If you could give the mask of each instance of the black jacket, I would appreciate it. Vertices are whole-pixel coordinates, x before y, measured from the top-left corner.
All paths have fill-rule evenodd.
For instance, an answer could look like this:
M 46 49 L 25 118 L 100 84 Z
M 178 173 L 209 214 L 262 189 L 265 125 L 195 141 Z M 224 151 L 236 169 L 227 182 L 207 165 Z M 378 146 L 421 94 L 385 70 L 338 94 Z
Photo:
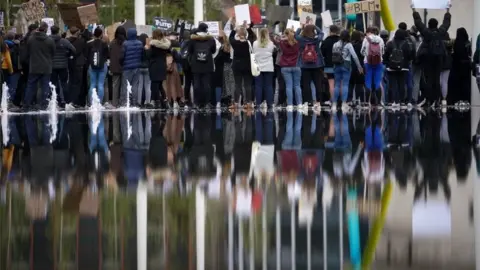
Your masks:
M 402 50 L 403 54 L 403 62 L 402 67 L 401 65 L 402 70 L 408 70 L 410 66 L 410 62 L 414 59 L 414 50 L 413 52 L 411 46 L 406 39 L 406 32 L 401 30 L 397 30 L 393 40 L 388 42 L 386 46 L 384 58 L 384 63 L 388 69 L 390 66 L 390 58 L 394 49 L 398 48 Z M 392 71 L 397 71 L 396 69 Z
M 75 54 L 74 56 L 75 66 L 84 66 L 86 62 L 87 54 L 86 47 L 86 42 L 84 38 L 82 37 L 72 36 L 66 39 L 75 47 Z
M 332 55 L 333 45 L 337 42 L 339 41 L 340 37 L 337 35 L 331 35 L 333 36 L 328 36 L 322 43 L 321 48 L 321 52 L 324 58 L 324 67 L 327 68 L 332 68 L 333 66 L 332 59 Z
M 213 37 L 205 33 L 200 32 L 195 34 L 191 35 L 188 51 L 190 64 L 191 69 L 193 73 L 212 73 L 214 70 L 214 62 L 213 55 L 216 50 L 216 45 L 215 41 Z M 207 54 L 205 61 L 199 61 L 198 58 L 197 53 L 202 51 Z
M 232 70 L 235 72 L 251 72 L 250 55 L 250 45 L 254 45 L 249 40 L 250 44 L 246 41 L 242 41 L 236 38 L 236 31 L 232 29 L 229 39 L 233 51 Z
M 166 80 L 166 72 L 167 74 L 166 65 L 166 55 L 170 53 L 171 43 L 168 39 L 165 38 L 161 40 L 150 40 L 150 48 L 147 52 L 148 61 L 149 65 L 149 73 L 151 81 L 156 82 L 160 82 Z
M 428 28 L 422 21 L 420 14 L 417 12 L 413 12 L 413 17 L 415 26 L 423 37 L 423 41 L 418 51 L 418 57 L 429 54 L 430 44 L 435 38 L 439 38 L 442 40 L 448 40 L 448 30 L 451 24 L 451 15 L 449 12 L 445 13 L 443 21 L 441 26 L 437 28 Z M 435 37 L 434 32 L 438 32 L 439 37 Z
M 53 60 L 55 53 L 55 43 L 52 39 L 47 36 L 45 32 L 36 32 L 31 35 L 28 41 L 27 46 L 27 57 L 29 60 L 29 74 L 41 74 L 45 75 L 52 74 Z
M 94 48 L 100 48 L 101 52 L 101 56 L 104 58 L 102 60 L 104 64 L 106 63 L 109 58 L 109 51 L 108 44 L 101 39 L 95 38 L 94 38 L 87 43 L 87 56 L 88 56 L 87 60 L 87 64 L 89 64 L 93 62 L 92 56 L 92 52 Z
M 76 51 L 75 47 L 66 39 L 60 37 L 62 36 L 56 35 L 52 35 L 51 37 L 54 41 L 56 46 L 55 53 L 53 60 L 53 69 L 64 69 L 68 68 L 68 63 L 70 56 L 74 56 L 76 52 Z

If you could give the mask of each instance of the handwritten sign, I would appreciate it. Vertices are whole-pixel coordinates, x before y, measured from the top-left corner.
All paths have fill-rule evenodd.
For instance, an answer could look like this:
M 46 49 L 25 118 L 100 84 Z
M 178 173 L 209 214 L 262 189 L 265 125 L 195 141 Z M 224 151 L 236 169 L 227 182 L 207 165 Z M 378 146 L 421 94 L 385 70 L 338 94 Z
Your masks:
M 38 0 L 30 0 L 29 2 L 23 3 L 22 3 L 21 7 L 24 12 L 25 16 L 25 18 L 29 24 L 32 23 L 36 22 L 40 22 L 43 17 L 44 17 L 45 13 L 44 4 Z
M 321 13 L 322 22 L 322 26 L 324 27 L 328 27 L 332 25 L 333 25 L 333 20 L 331 16 L 331 14 L 329 10 L 327 10 Z
M 181 31 L 182 23 L 184 26 L 184 28 L 182 29 L 190 31 L 191 30 L 194 28 L 194 23 L 186 20 L 180 19 L 179 18 L 176 22 L 176 24 L 175 28 L 177 33 L 180 33 Z
M 220 34 L 221 27 L 219 22 L 217 21 L 206 21 L 202 23 L 208 24 L 207 25 L 208 27 L 208 31 L 210 35 L 215 36 L 219 36 Z
M 287 22 L 286 28 L 289 29 L 291 29 L 295 31 L 301 27 L 301 25 L 299 21 L 291 20 L 289 19 Z
M 352 3 L 346 3 L 344 6 L 346 15 L 356 14 L 360 14 L 370 12 L 381 11 L 381 7 L 380 0 L 371 0 L 367 1 L 363 1 Z
M 52 18 L 42 18 L 42 22 L 48 23 L 47 24 L 48 26 L 47 35 L 51 35 L 51 28 L 54 24 L 54 19 Z
M 302 12 L 301 16 L 300 14 L 300 22 L 304 24 L 315 24 L 317 15 L 312 13 L 305 12 Z
M 150 37 L 152 36 L 152 30 L 153 26 L 151 25 L 136 25 L 137 33 L 138 36 L 142 35 L 140 34 L 145 34 Z
M 96 24 L 98 21 L 98 17 L 96 8 L 95 4 L 88 4 L 90 5 L 86 5 L 77 7 L 78 14 L 82 25 Z
M 297 6 L 297 11 L 299 16 L 301 16 L 302 12 L 304 12 L 313 13 L 313 9 L 312 2 L 311 0 L 299 0 Z

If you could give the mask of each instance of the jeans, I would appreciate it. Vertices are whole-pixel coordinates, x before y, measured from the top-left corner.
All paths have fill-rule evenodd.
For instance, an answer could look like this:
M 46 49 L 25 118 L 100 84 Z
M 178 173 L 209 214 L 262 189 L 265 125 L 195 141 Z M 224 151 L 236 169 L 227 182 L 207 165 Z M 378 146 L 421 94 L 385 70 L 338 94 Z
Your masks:
M 130 106 L 134 106 L 138 105 L 138 101 L 137 99 L 138 95 L 137 92 L 139 88 L 139 84 L 140 70 L 138 69 L 132 69 L 128 70 L 124 70 L 122 76 L 122 86 L 120 94 L 120 105 L 124 107 L 127 103 L 127 98 L 130 99 Z M 127 81 L 130 83 L 132 92 L 128 93 L 127 85 Z
M 67 67 L 63 69 L 53 69 L 52 72 L 50 80 L 55 85 L 57 94 L 58 94 L 58 102 L 61 103 L 65 103 L 65 94 L 67 90 L 67 85 L 69 76 Z
M 294 112 L 287 112 L 287 118 L 286 131 L 284 139 L 282 143 L 282 149 L 285 150 L 290 150 L 301 149 L 302 145 L 301 130 L 302 132 L 302 118 L 303 114 L 299 112 L 296 112 L 295 127 L 293 117 Z
M 341 120 L 339 119 L 339 115 L 334 113 L 333 118 L 334 116 L 334 130 L 335 128 L 334 146 L 335 150 L 342 150 L 351 149 L 352 145 L 349 130 L 349 125 L 348 121 L 347 114 L 341 114 Z
M 103 118 L 102 118 L 97 126 L 95 131 L 91 129 L 94 129 L 92 121 L 90 121 L 90 134 L 89 149 L 91 154 L 94 150 L 101 150 L 102 154 L 108 152 L 109 148 L 108 144 L 105 137 L 105 131 Z
M 410 65 L 406 80 L 407 95 L 407 99 L 409 102 L 412 101 L 413 85 L 413 72 L 412 65 Z
M 373 65 L 366 63 L 365 66 L 366 73 L 365 80 L 366 88 L 369 90 L 380 90 L 380 86 L 382 81 L 383 75 L 383 64 Z
M 300 106 L 303 102 L 302 95 L 302 91 L 300 83 L 301 79 L 301 69 L 298 67 L 282 67 L 281 70 L 282 75 L 284 79 L 286 87 L 287 105 L 293 105 L 293 92 L 295 95 L 295 104 Z
M 272 85 L 273 79 L 273 72 L 261 72 L 259 76 L 255 78 L 255 90 L 256 104 L 259 105 L 265 100 L 268 106 L 271 107 L 273 104 L 273 83 Z
M 275 65 L 276 79 L 276 80 L 278 84 L 277 92 L 278 90 L 277 104 L 280 105 L 285 104 L 287 98 L 286 93 L 286 82 L 284 78 L 282 70 L 284 69 L 282 68 L 281 68 L 277 65 Z
M 273 112 L 268 112 L 264 117 L 260 111 L 255 112 L 255 133 L 256 141 L 260 142 L 261 144 L 270 145 L 274 144 L 273 135 L 273 129 L 274 121 Z
M 335 66 L 334 71 L 335 84 L 334 87 L 334 95 L 332 100 L 332 103 L 337 102 L 340 95 L 340 90 L 341 92 L 341 98 L 342 102 L 347 102 L 349 85 L 351 73 L 351 69 L 345 66 L 345 65 L 341 65 L 339 66 Z
M 388 102 L 394 103 L 398 103 L 405 102 L 407 97 L 406 95 L 405 86 L 405 82 L 408 75 L 407 71 L 388 71 L 387 74 L 389 82 L 389 98 Z
M 101 103 L 103 101 L 104 93 L 104 84 L 107 72 L 107 67 L 105 64 L 103 69 L 95 69 L 89 68 L 90 82 L 90 86 L 88 95 L 89 99 L 89 104 L 91 105 L 92 104 L 92 100 L 93 90 L 95 87 L 97 94 L 97 95 Z
M 144 98 L 145 104 L 152 102 L 151 101 L 151 82 L 148 69 L 142 69 L 144 68 L 140 69 L 139 83 L 138 98 L 138 102 L 141 103 L 142 101 L 142 94 L 145 93 L 145 100 Z
M 215 90 L 215 103 L 220 103 L 221 101 L 222 88 L 220 87 L 216 87 Z
M 235 96 L 234 98 L 236 103 L 240 103 L 240 96 L 242 96 L 243 103 L 248 103 L 252 102 L 252 85 L 253 77 L 251 73 L 251 71 L 243 72 L 238 72 L 234 71 L 235 91 Z
M 49 85 L 51 74 L 29 74 L 26 91 L 24 99 L 24 106 L 28 107 L 32 105 L 33 100 L 36 96 L 37 90 L 37 85 L 40 81 L 41 86 L 42 94 L 41 106 L 46 106 L 47 104 L 47 100 L 50 94 L 50 89 Z
M 440 73 L 440 83 L 441 89 L 442 99 L 446 99 L 448 92 L 448 84 L 450 72 L 450 70 L 445 70 Z
M 208 105 L 206 104 L 210 104 L 211 90 L 210 84 L 211 80 L 211 73 L 194 73 L 194 95 L 195 105 L 202 107 Z
M 9 100 L 12 101 L 14 100 L 16 95 L 18 83 L 21 75 L 21 73 L 17 71 L 10 75 L 8 85 L 9 90 L 8 92 L 9 96 Z

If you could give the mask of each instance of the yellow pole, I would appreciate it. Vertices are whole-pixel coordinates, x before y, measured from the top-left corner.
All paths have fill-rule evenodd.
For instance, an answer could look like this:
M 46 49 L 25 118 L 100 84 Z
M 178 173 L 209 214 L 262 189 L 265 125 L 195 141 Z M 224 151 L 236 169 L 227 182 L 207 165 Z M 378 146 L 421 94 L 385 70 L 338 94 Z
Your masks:
M 385 26 L 386 30 L 390 31 L 394 31 L 395 29 L 395 24 L 388 4 L 388 0 L 380 0 L 381 7 L 381 11 L 380 12 L 384 26 Z

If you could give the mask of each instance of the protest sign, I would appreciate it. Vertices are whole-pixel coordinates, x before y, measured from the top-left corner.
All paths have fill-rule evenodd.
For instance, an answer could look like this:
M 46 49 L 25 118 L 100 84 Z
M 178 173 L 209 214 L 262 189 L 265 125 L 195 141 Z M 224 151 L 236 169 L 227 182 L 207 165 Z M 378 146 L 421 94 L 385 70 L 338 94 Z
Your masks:
M 240 5 L 236 5 L 234 8 L 235 11 L 236 25 L 243 25 L 246 20 L 247 24 L 248 26 L 251 22 L 250 13 L 250 9 L 248 4 L 244 4 Z
M 42 20 L 40 21 L 47 23 L 48 26 L 47 35 L 51 35 L 51 28 L 54 24 L 54 19 L 52 18 L 42 18 Z
M 316 19 L 317 15 L 312 13 L 304 12 L 303 11 L 300 17 L 300 23 L 307 24 L 314 24 L 316 23 Z
M 2 26 L 3 28 L 4 24 L 4 13 L 5 15 L 4 11 L 0 11 L 0 26 Z
M 432 9 L 444 9 L 448 8 L 449 4 L 450 4 L 450 0 L 412 0 L 412 3 L 415 8 Z
M 83 25 L 80 19 L 77 8 L 81 5 L 74 3 L 59 3 L 58 2 L 57 7 L 60 13 L 62 19 L 64 23 L 70 27 L 75 26 L 81 28 L 82 28 L 86 25 Z
M 300 21 L 290 20 L 290 18 L 287 22 L 286 28 L 289 29 L 293 29 L 295 31 L 301 27 Z
M 154 20 L 154 26 L 157 28 L 167 32 L 170 31 L 174 30 L 174 24 L 173 20 L 166 18 L 159 17 L 155 17 Z
M 278 6 L 273 4 L 269 4 L 267 8 L 266 14 L 266 18 L 270 23 L 281 22 L 286 22 L 290 17 L 293 11 L 292 7 L 286 6 Z
M 262 19 L 261 15 L 260 10 L 257 5 L 250 5 L 249 8 L 250 17 L 253 24 L 260 24 L 262 23 Z
M 329 27 L 329 26 L 333 25 L 333 20 L 331 16 L 331 14 L 329 10 L 327 10 L 321 13 L 322 23 L 323 28 Z
M 152 36 L 153 26 L 151 25 L 136 25 L 137 35 L 140 36 L 141 34 L 145 34 L 149 36 L 150 37 Z
M 362 1 L 353 3 L 346 3 L 344 6 L 346 15 L 355 14 L 360 14 L 369 12 L 380 11 L 381 7 L 380 0 L 370 0 L 366 1 Z
M 215 36 L 219 36 L 220 34 L 221 26 L 220 22 L 216 21 L 206 21 L 202 23 L 208 24 L 207 25 L 208 27 L 208 31 L 210 35 Z
M 41 20 L 45 15 L 45 13 L 44 4 L 38 0 L 30 0 L 30 1 L 23 3 L 22 2 L 21 8 L 24 12 L 25 18 L 26 19 L 28 24 L 31 24 L 36 22 L 40 22 Z
M 299 16 L 301 16 L 302 12 L 304 12 L 313 13 L 313 9 L 312 2 L 311 0 L 300 0 L 297 5 L 297 11 Z
M 98 22 L 98 18 L 96 6 L 95 4 L 88 4 L 90 5 L 86 5 L 77 7 L 78 14 L 82 25 L 85 25 L 94 24 Z
M 194 23 L 186 20 L 181 19 L 177 19 L 175 26 L 175 31 L 178 33 L 180 33 L 182 29 L 182 23 L 183 25 L 183 30 L 191 31 L 194 27 Z

